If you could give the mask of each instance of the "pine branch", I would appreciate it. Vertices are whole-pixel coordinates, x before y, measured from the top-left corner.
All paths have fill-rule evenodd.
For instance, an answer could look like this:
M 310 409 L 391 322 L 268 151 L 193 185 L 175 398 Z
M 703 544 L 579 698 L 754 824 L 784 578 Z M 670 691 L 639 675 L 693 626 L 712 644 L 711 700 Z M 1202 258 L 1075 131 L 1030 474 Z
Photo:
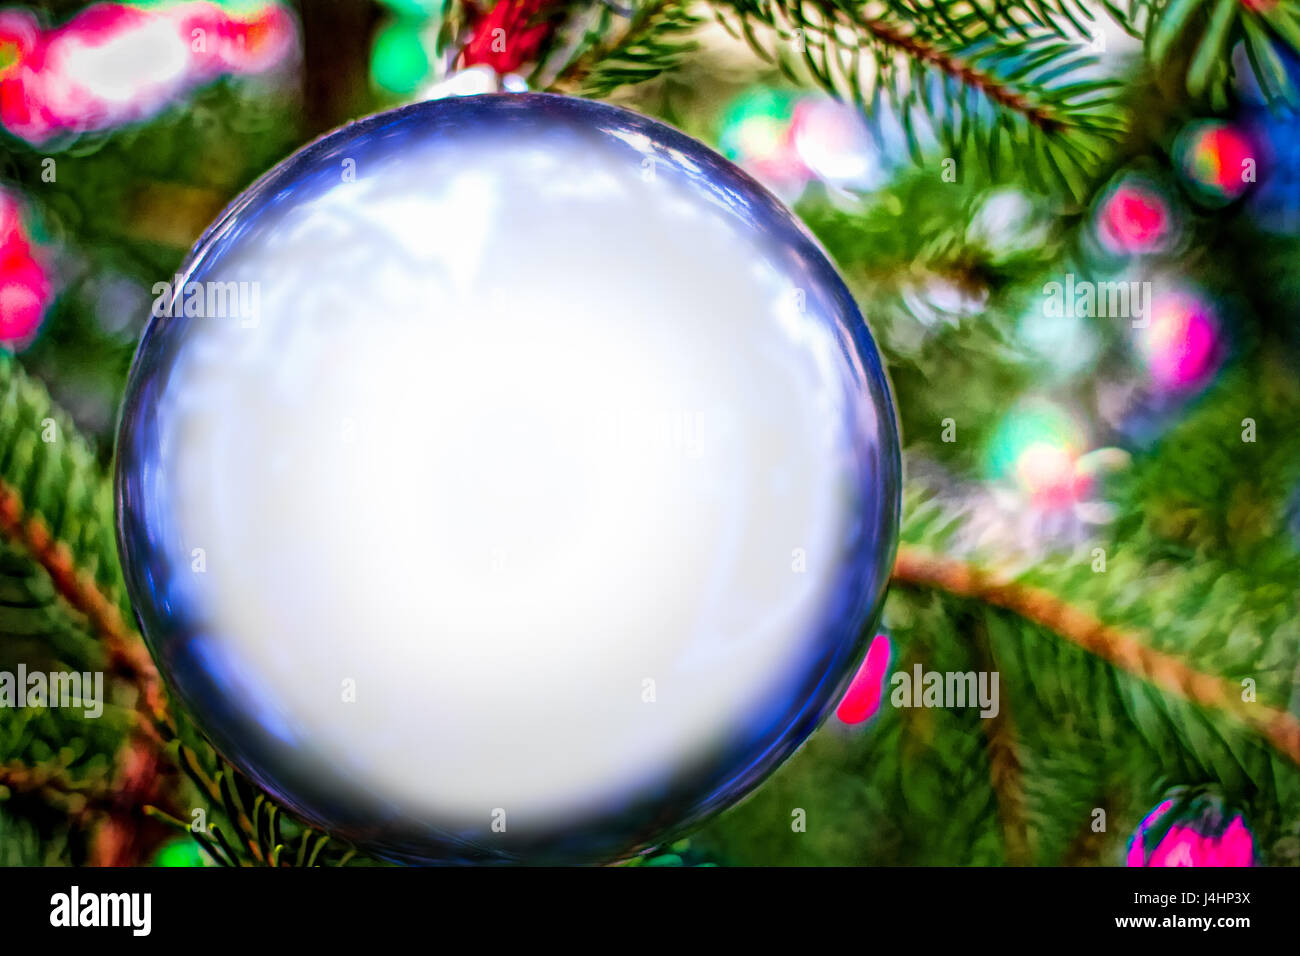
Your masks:
M 1300 92 L 1287 74 L 1283 59 L 1300 53 L 1300 11 L 1295 3 L 1284 0 L 1118 0 L 1105 6 L 1122 23 L 1131 25 L 1135 35 L 1143 36 L 1146 56 L 1156 70 L 1178 69 L 1184 72 L 1186 89 L 1193 98 L 1208 96 L 1219 102 L 1224 99 L 1228 82 L 1233 76 L 1232 51 L 1241 43 L 1259 88 L 1270 102 L 1297 102 Z
M 1096 820 L 1090 815 L 1086 815 L 1077 833 L 1065 850 L 1061 860 L 1062 866 L 1076 866 L 1087 865 L 1097 859 L 1106 841 L 1106 829 L 1096 827 Z M 1095 808 L 1107 816 L 1111 815 L 1115 809 L 1109 797 L 1102 797 L 1094 800 Z
M 172 808 L 176 799 L 177 773 L 168 763 L 165 753 L 157 747 L 155 738 L 138 731 L 121 749 L 118 756 L 118 768 L 113 785 L 111 797 L 104 805 L 105 817 L 99 826 L 91 845 L 90 864 L 94 866 L 137 866 L 147 862 L 161 845 L 165 831 L 163 827 L 150 824 L 143 808 L 152 805 Z
M 999 708 L 996 714 L 983 721 L 992 784 L 997 804 L 1007 862 L 1012 865 L 1027 865 L 1032 862 L 1031 834 L 1028 828 L 1023 778 L 1024 772 L 1019 753 L 1015 723 L 1007 694 L 1000 688 Z M 987 628 L 982 620 L 976 620 L 974 642 L 981 661 L 981 670 L 987 673 L 999 671 L 988 637 Z
M 182 767 L 199 788 L 215 805 L 223 808 L 227 816 L 243 835 L 243 839 L 251 857 L 257 864 L 264 864 L 268 857 L 263 848 L 257 831 L 235 793 L 233 781 L 233 771 L 226 767 L 218 771 L 215 777 L 209 775 L 201 764 L 195 752 L 182 744 L 179 750 L 179 758 Z M 238 858 L 227 844 L 226 856 L 233 861 Z
M 196 829 L 156 807 L 148 808 L 147 812 L 178 829 L 189 833 L 217 861 L 230 866 L 345 866 L 356 857 L 356 850 L 345 842 L 305 824 L 290 819 L 278 805 L 247 783 L 242 775 L 217 754 L 209 752 L 208 766 L 196 750 L 180 743 L 177 754 L 180 766 L 215 809 L 225 817 L 230 829 L 230 837 L 220 824 L 209 822 L 205 831 Z M 286 821 L 292 831 L 286 836 L 281 830 Z
M 702 20 L 690 11 L 690 4 L 684 0 L 646 0 L 626 11 L 617 11 L 609 4 L 601 4 L 596 20 L 567 62 L 560 66 L 546 87 L 549 91 L 602 98 L 620 87 L 646 81 L 674 68 L 683 57 L 696 49 L 698 45 L 684 36 L 696 28 Z
M 963 163 L 972 161 L 994 172 L 1012 161 L 1036 183 L 1063 185 L 1075 198 L 1084 196 L 1124 128 L 1120 100 L 1121 83 L 1101 71 L 1097 60 L 1079 44 L 1035 23 L 1003 36 L 983 23 L 974 12 L 948 13 L 950 24 L 941 30 L 900 4 L 841 4 L 831 0 L 728 0 L 715 10 L 720 22 L 795 81 L 810 79 L 837 97 L 856 103 L 881 136 L 896 124 L 918 163 L 936 146 Z
M 1300 720 L 1285 711 L 1262 703 L 1247 703 L 1241 699 L 1240 688 L 1227 680 L 1195 670 L 1176 657 L 1147 646 L 1137 634 L 1112 627 L 1046 591 L 979 568 L 969 563 L 941 557 L 906 546 L 900 548 L 893 575 L 894 582 L 904 586 L 931 588 L 1008 610 L 1080 647 L 1120 669 L 1205 708 L 1228 713 L 1260 735 L 1294 763 L 1300 764 Z
M 1001 34 L 1017 32 L 1022 35 L 1033 29 L 1048 30 L 1063 38 L 1092 36 L 1096 14 L 1080 0 L 966 0 L 961 5 L 961 15 L 954 17 L 953 8 L 958 6 L 944 0 L 886 0 L 889 7 L 898 14 L 954 36 L 965 36 L 971 24 Z M 1133 29 L 1130 19 L 1124 12 L 1102 0 L 1102 5 L 1121 27 L 1129 31 Z
M 76 566 L 71 550 L 66 543 L 53 539 L 44 521 L 38 516 L 26 516 L 20 494 L 0 478 L 0 533 L 9 541 L 20 545 L 49 575 L 58 593 L 76 610 L 85 615 L 101 638 L 108 652 L 109 663 L 115 673 L 136 686 L 149 716 L 162 727 L 174 729 L 161 679 L 138 634 L 127 626 L 119 609 L 100 589 L 92 575 Z
M 954 53 L 883 21 L 867 19 L 862 21 L 862 28 L 875 39 L 886 46 L 897 50 L 913 60 L 933 67 L 983 95 L 993 103 L 1024 116 L 1030 123 L 1046 132 L 1059 132 L 1068 125 L 1061 112 L 1036 101 L 1028 92 L 1013 87 L 991 73 L 974 67 Z
M 122 866 L 139 865 L 151 855 L 158 843 L 158 834 L 141 825 L 140 815 L 145 802 L 170 803 L 169 785 L 171 777 L 160 765 L 157 751 L 145 741 L 140 746 L 126 748 L 125 773 L 110 784 L 104 773 L 92 773 L 80 778 L 72 776 L 65 765 L 55 761 L 31 767 L 15 760 L 0 765 L 0 785 L 12 795 L 32 795 L 79 826 L 96 828 L 90 844 L 89 864 L 93 866 Z
M 72 777 L 65 766 L 55 763 L 38 766 L 29 766 L 17 761 L 0 764 L 0 785 L 14 794 L 31 794 L 40 797 L 43 801 L 74 818 L 79 819 L 112 806 L 114 797 L 113 790 L 101 773 L 80 779 Z
M 126 622 L 125 588 L 117 556 L 111 486 L 91 451 L 64 414 L 56 408 L 43 387 L 30 381 L 11 356 L 0 357 L 0 536 L 32 560 L 75 614 L 68 623 L 84 620 L 90 636 L 100 641 L 116 674 L 137 686 L 145 714 L 165 729 L 171 726 L 165 691 L 139 635 Z

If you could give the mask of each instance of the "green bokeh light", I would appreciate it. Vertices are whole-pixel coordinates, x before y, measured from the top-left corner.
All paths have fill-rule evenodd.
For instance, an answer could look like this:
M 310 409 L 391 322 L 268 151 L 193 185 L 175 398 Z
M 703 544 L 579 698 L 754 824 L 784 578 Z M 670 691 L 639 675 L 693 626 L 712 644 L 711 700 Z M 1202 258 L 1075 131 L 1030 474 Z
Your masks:
M 376 35 L 371 60 L 371 76 L 376 85 L 389 92 L 399 95 L 410 95 L 418 89 L 430 72 L 430 64 L 418 24 L 399 19 L 384 26 Z

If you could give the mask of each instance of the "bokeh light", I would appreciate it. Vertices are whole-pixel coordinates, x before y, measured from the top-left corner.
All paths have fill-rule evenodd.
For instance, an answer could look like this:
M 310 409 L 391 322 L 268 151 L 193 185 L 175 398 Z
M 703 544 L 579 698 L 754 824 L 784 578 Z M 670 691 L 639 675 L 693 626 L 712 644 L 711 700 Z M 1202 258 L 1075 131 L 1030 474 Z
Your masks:
M 979 245 L 994 261 L 1004 261 L 1014 256 L 1041 249 L 1049 240 L 1051 224 L 1042 207 L 1023 191 L 1013 187 L 1003 187 L 991 190 L 984 195 L 967 228 L 966 238 L 970 243 Z
M 844 724 L 854 725 L 866 722 L 878 712 L 883 695 L 887 673 L 892 656 L 892 645 L 888 636 L 882 633 L 875 636 L 861 665 L 853 678 L 845 695 L 837 707 L 836 718 Z
M 370 63 L 372 79 L 381 88 L 397 95 L 409 95 L 419 88 L 430 72 L 430 62 L 423 38 L 421 24 L 404 19 L 397 19 L 381 28 L 376 34 Z
M 1127 176 L 1116 183 L 1102 194 L 1097 205 L 1095 223 L 1097 239 L 1110 254 L 1122 256 L 1146 255 L 1168 251 L 1176 240 L 1178 223 L 1169 196 L 1151 180 L 1138 176 Z
M 1201 121 L 1191 125 L 1181 133 L 1175 143 L 1174 151 L 1176 160 L 1185 177 L 1191 191 L 1203 202 L 1213 205 L 1226 203 L 1240 197 L 1255 180 L 1257 167 L 1257 148 L 1246 132 L 1233 124 L 1215 121 Z
M 1097 359 L 1100 348 L 1098 338 L 1091 319 L 1078 314 L 1077 310 L 1067 310 L 1064 315 L 1050 315 L 1037 300 L 1020 318 L 1016 332 L 1017 340 L 1029 350 L 1059 378 L 1066 378 L 1087 371 Z
M 1160 390 L 1177 392 L 1197 388 L 1205 384 L 1218 367 L 1222 351 L 1220 331 L 1213 304 L 1203 295 L 1187 289 L 1179 289 L 1156 295 L 1151 304 L 1149 321 L 1145 327 L 1137 330 L 1137 348 L 1139 356 L 1153 385 Z
M 296 46 L 296 26 L 286 7 L 274 2 L 223 6 L 210 2 L 182 2 L 144 7 L 109 2 L 88 7 L 61 27 L 45 29 L 33 13 L 18 9 L 0 10 L 0 125 L 13 134 L 34 143 L 44 143 L 56 137 L 106 129 L 154 115 L 193 88 L 222 76 L 261 73 L 283 60 Z
M 0 343 L 9 348 L 21 348 L 35 335 L 53 298 L 53 281 L 49 269 L 47 252 L 33 240 L 24 222 L 22 205 L 14 194 L 0 190 Z
M 1079 465 L 1087 446 L 1083 429 L 1077 420 L 1059 407 L 1045 402 L 1031 402 L 1016 407 L 1005 416 L 993 433 L 986 453 L 986 470 L 990 478 L 1014 484 L 1034 505 L 1050 509 L 1068 507 L 1085 499 L 1092 488 L 1092 477 Z
M 199 867 L 214 865 L 192 837 L 184 836 L 168 842 L 155 855 L 152 865 L 156 867 L 178 868 Z
M 723 115 L 718 145 L 723 154 L 780 192 L 799 192 L 812 174 L 800 156 L 793 137 L 793 117 L 798 98 L 792 94 L 760 87 L 745 92 L 730 105 Z
M 1170 798 L 1163 801 L 1143 819 L 1130 841 L 1126 857 L 1126 865 L 1132 867 L 1177 867 L 1196 866 L 1247 867 L 1255 864 L 1254 838 L 1242 815 L 1225 815 L 1215 801 L 1195 800 L 1184 812 L 1180 820 L 1171 824 L 1153 848 L 1148 848 L 1148 835 L 1166 822 L 1162 819 L 1176 807 L 1176 799 Z
M 885 177 L 881 166 L 879 153 L 860 114 L 853 108 L 830 98 L 808 97 L 796 103 L 792 118 L 792 134 L 795 150 L 804 166 L 821 181 L 841 188 L 866 189 L 880 185 Z

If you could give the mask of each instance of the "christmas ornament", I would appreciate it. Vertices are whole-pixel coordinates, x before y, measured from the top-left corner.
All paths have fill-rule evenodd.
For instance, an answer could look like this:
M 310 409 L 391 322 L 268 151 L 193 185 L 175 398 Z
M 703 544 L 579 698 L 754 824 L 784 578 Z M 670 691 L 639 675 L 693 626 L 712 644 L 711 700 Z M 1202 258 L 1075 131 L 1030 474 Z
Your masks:
M 307 820 L 392 859 L 411 861 L 604 861 L 640 851 L 734 802 L 775 769 L 836 705 L 862 656 L 892 563 L 900 499 L 896 421 L 878 353 L 847 289 L 816 244 L 785 208 L 725 159 L 668 127 L 609 105 L 544 94 L 451 97 L 372 117 L 324 137 L 273 170 L 226 210 L 158 301 L 131 371 L 116 460 L 120 544 L 130 591 L 151 650 L 182 701 L 224 755 Z
M 1218 798 L 1208 793 L 1196 793 L 1178 788 L 1144 818 L 1130 841 L 1126 858 L 1127 867 L 1227 866 L 1232 867 L 1254 866 L 1255 860 L 1253 836 L 1241 815 L 1228 812 Z

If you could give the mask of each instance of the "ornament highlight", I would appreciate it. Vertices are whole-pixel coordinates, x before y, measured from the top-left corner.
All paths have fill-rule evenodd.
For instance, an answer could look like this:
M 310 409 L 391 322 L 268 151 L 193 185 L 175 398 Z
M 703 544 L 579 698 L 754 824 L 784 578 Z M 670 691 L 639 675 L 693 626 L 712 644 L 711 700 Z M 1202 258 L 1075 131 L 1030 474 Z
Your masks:
M 622 858 L 671 838 L 755 788 L 836 707 L 860 661 L 893 563 L 901 489 L 897 425 L 880 358 L 850 293 L 809 234 L 780 203 L 725 159 L 669 127 L 609 105 L 545 94 L 440 98 L 373 117 L 334 132 L 289 158 L 240 196 L 200 241 L 144 334 L 130 377 L 117 451 L 118 536 L 130 593 L 152 652 L 177 695 L 223 755 L 307 821 L 402 862 L 598 862 Z

